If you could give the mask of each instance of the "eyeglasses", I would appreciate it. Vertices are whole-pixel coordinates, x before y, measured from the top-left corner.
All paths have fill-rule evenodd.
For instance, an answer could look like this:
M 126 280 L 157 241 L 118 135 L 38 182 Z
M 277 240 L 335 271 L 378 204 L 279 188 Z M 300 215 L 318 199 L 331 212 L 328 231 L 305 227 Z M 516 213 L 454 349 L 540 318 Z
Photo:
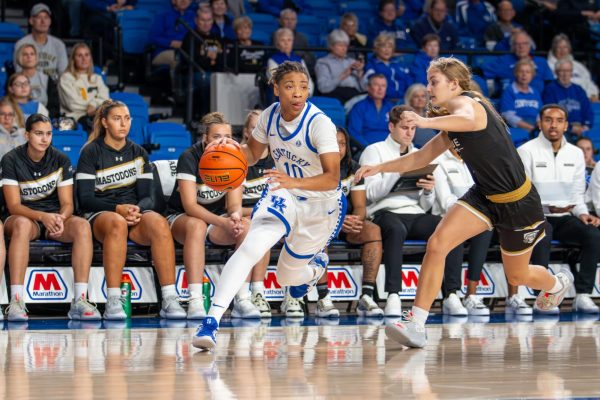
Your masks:
M 22 81 L 24 82 L 13 82 L 13 86 L 20 88 L 27 87 L 31 84 L 27 81 Z
M 5 117 L 10 118 L 14 118 L 15 116 L 15 114 L 11 112 L 8 113 L 4 112 L 0 112 L 0 118 L 4 118 Z

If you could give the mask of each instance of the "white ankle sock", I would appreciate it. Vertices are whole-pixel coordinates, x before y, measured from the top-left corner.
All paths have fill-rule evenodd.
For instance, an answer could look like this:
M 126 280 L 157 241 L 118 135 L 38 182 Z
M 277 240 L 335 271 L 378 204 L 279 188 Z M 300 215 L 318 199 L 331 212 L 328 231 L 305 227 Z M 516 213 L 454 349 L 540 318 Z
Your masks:
M 190 283 L 188 286 L 188 291 L 190 295 L 190 298 L 201 298 L 203 294 L 202 292 L 203 286 L 202 282 L 197 284 L 195 283 Z
M 563 287 L 563 286 L 560 280 L 554 274 L 555 283 L 553 287 L 549 290 L 548 291 L 549 293 L 554 294 L 561 290 Z
M 11 298 L 14 298 L 18 296 L 19 299 L 23 299 L 24 285 L 10 285 L 11 293 Z
M 107 291 L 107 297 L 120 297 L 121 293 L 121 292 L 120 288 L 108 288 Z
M 168 297 L 171 296 L 177 296 L 177 295 L 174 283 L 169 285 L 166 285 L 161 287 L 161 291 L 163 299 Z
M 252 294 L 254 295 L 261 294 L 264 298 L 264 282 L 262 281 L 256 281 L 251 283 L 253 284 L 251 285 L 252 289 Z
M 429 314 L 429 311 L 423 309 L 415 306 L 412 307 L 412 312 L 415 322 L 416 322 L 423 326 L 425 325 L 427 318 Z
M 87 298 L 88 283 L 84 282 L 78 282 L 74 283 L 74 289 L 75 295 L 74 297 L 76 300 L 82 298 Z

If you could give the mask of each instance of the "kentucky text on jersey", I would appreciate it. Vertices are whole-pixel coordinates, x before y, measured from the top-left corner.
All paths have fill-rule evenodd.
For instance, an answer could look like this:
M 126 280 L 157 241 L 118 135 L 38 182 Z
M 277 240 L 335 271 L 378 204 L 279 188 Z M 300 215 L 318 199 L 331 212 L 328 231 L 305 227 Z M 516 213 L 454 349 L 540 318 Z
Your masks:
M 286 158 L 302 167 L 310 166 L 310 163 L 304 159 L 294 154 L 290 151 L 284 148 L 275 148 L 272 152 L 272 156 L 275 161 L 278 161 L 282 157 Z
M 135 183 L 138 171 L 142 172 L 143 170 L 144 161 L 142 157 L 138 157 L 130 162 L 126 162 L 117 166 L 97 171 L 96 178 L 96 190 L 103 191 L 118 187 L 130 185 Z

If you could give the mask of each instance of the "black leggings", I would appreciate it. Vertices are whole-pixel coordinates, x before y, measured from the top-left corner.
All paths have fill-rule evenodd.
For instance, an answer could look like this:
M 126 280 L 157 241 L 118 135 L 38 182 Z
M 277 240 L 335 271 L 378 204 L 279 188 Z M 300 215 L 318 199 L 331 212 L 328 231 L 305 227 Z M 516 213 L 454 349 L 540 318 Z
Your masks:
M 493 230 L 489 230 L 481 233 L 473 238 L 469 239 L 468 266 L 468 279 L 472 281 L 479 281 L 484 264 L 487 258 L 489 248 L 493 235 Z
M 385 285 L 386 292 L 390 293 L 401 292 L 402 286 L 403 244 L 408 239 L 427 241 L 433 233 L 442 217 L 426 214 L 398 214 L 387 211 L 377 212 L 373 220 L 381 229 L 384 250 L 383 257 L 386 272 Z M 446 258 L 444 280 L 442 291 L 444 296 L 461 288 L 461 274 L 463 254 L 463 245 L 461 244 L 451 251 Z
M 590 294 L 593 289 L 597 268 L 597 264 L 600 260 L 600 231 L 594 226 L 585 224 L 575 216 L 568 215 L 559 217 L 547 217 L 546 232 L 546 238 L 537 245 L 532 254 L 532 264 L 542 265 L 547 268 L 550 257 L 551 239 L 557 240 L 567 245 L 576 246 L 580 248 L 580 270 L 575 276 L 575 285 L 576 293 L 581 294 Z

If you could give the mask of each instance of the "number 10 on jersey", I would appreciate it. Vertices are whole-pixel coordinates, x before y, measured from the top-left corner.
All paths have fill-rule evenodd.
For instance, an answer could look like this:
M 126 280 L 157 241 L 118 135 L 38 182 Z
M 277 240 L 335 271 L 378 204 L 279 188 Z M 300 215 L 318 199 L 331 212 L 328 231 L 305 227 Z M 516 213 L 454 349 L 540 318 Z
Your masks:
M 285 161 L 284 165 L 286 170 L 286 173 L 290 176 L 294 178 L 303 178 L 303 174 L 302 170 L 299 166 L 295 164 L 291 164 Z

